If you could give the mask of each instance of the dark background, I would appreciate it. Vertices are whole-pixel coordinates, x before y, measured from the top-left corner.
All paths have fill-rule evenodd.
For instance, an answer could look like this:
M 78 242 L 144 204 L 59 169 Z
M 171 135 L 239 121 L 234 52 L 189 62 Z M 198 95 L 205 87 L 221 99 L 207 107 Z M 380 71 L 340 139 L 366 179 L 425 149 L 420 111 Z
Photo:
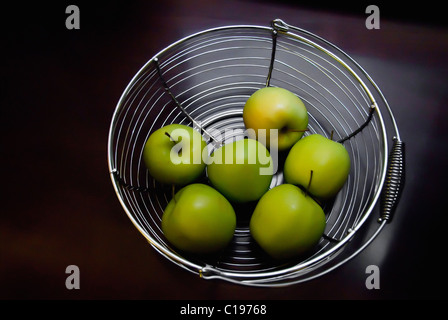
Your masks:
M 2 180 L 0 234 L 0 298 L 7 299 L 439 299 L 446 299 L 447 278 L 444 260 L 447 221 L 446 198 L 447 123 L 448 29 L 441 5 L 428 2 L 411 5 L 376 4 L 381 10 L 381 30 L 365 29 L 365 9 L 369 3 L 318 5 L 303 2 L 232 0 L 183 1 L 167 0 L 133 2 L 115 1 L 88 3 L 84 1 L 26 4 L 19 3 L 2 9 L 1 36 L 2 45 L 0 131 Z M 113 111 L 123 90 L 140 67 L 156 53 L 178 39 L 206 28 L 234 24 L 268 25 L 274 17 L 322 36 L 342 48 L 361 64 L 381 88 L 395 114 L 402 138 L 406 143 L 406 186 L 394 219 L 371 245 L 353 260 L 328 275 L 300 285 L 278 289 L 248 288 L 218 281 L 206 281 L 173 265 L 155 252 L 133 226 L 125 214 L 112 188 L 107 165 L 107 135 Z M 65 9 L 71 3 L 80 7 L 81 30 L 65 29 Z M 381 286 L 379 290 L 367 290 L 365 284 L 367 265 L 378 265 L 381 271 Z M 67 290 L 65 267 L 73 264 L 81 268 L 80 290 Z

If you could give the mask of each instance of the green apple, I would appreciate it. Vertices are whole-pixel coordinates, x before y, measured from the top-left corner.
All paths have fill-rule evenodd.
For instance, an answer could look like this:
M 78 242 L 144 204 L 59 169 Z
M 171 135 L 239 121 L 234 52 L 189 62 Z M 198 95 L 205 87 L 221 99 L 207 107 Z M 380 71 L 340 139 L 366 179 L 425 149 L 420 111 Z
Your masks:
M 206 165 L 203 160 L 202 153 L 203 149 L 208 146 L 200 133 L 191 127 L 179 124 L 170 124 L 155 131 L 150 135 L 144 147 L 143 154 L 143 160 L 151 176 L 158 181 L 162 183 L 180 185 L 185 185 L 194 181 L 203 174 Z
M 276 147 L 281 151 L 289 148 L 301 138 L 308 125 L 308 117 L 307 110 L 301 99 L 291 92 L 285 89 L 276 87 L 265 87 L 258 90 L 249 97 L 243 109 L 243 118 L 246 128 L 254 130 L 259 140 L 259 132 L 265 132 L 265 137 L 266 145 L 272 147 L 272 143 L 276 143 Z M 278 139 L 271 139 L 271 130 L 276 130 L 278 134 Z
M 299 185 L 307 189 L 309 193 L 320 199 L 324 200 L 334 197 L 344 185 L 348 177 L 350 170 L 350 157 L 346 149 L 342 144 L 318 134 L 312 134 L 301 139 L 292 147 L 287 156 L 283 169 L 285 181 L 292 184 Z
M 164 211 L 162 218 L 162 230 L 165 236 L 170 243 L 177 248 L 192 253 L 210 253 L 218 251 L 227 246 L 232 239 L 236 228 L 236 217 L 234 209 L 227 199 L 217 191 L 208 185 L 198 183 L 194 183 L 184 187 L 176 193 L 169 203 Z
M 247 202 L 257 200 L 269 189 L 274 171 L 274 167 L 272 158 L 265 146 L 256 140 L 250 139 L 242 139 L 225 144 L 213 152 L 210 157 L 210 162 L 207 166 L 207 174 L 211 184 L 229 200 L 235 202 Z
M 291 258 L 304 253 L 316 246 L 323 234 L 326 226 L 326 218 L 322 209 L 313 199 L 298 187 L 290 184 L 283 184 L 273 188 L 264 194 L 257 204 L 250 221 L 250 231 L 252 236 L 264 251 L 274 258 L 281 259 Z

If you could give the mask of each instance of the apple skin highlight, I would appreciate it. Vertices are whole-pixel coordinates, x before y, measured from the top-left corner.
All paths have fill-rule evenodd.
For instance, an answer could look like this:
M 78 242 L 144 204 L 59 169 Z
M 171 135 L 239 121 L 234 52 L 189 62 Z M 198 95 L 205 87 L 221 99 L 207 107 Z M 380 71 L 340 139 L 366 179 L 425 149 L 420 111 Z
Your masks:
M 253 129 L 256 133 L 260 130 L 266 130 L 266 146 L 271 147 L 272 142 L 269 135 L 272 129 L 278 130 L 278 138 L 276 142 L 276 146 L 279 151 L 287 150 L 302 137 L 308 126 L 308 115 L 307 110 L 302 100 L 293 93 L 285 89 L 276 87 L 264 87 L 252 94 L 246 102 L 243 111 L 243 120 L 247 129 Z

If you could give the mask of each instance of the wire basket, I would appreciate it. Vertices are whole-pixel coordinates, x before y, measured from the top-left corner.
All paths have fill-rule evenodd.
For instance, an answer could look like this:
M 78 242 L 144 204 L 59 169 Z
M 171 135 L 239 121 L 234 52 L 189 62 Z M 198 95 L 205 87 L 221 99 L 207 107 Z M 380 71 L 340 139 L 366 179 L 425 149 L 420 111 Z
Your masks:
M 404 176 L 404 149 L 392 111 L 380 90 L 367 73 L 349 56 L 331 43 L 316 35 L 276 19 L 268 26 L 228 26 L 211 29 L 191 35 L 176 42 L 161 51 L 148 61 L 134 77 L 124 91 L 113 114 L 108 140 L 108 160 L 111 179 L 119 200 L 132 223 L 158 252 L 176 264 L 206 279 L 218 278 L 241 284 L 257 286 L 281 286 L 303 282 L 325 274 L 348 261 L 369 245 L 391 218 L 403 186 Z M 324 206 L 327 220 L 325 234 L 313 253 L 286 262 L 271 259 L 259 249 L 249 232 L 250 206 L 235 206 L 238 218 L 236 231 L 232 242 L 224 252 L 206 257 L 181 253 L 168 243 L 161 230 L 161 216 L 172 195 L 171 187 L 156 182 L 149 174 L 142 160 L 144 145 L 150 134 L 159 128 L 174 122 L 198 127 L 212 146 L 218 142 L 212 132 L 231 132 L 235 135 L 244 130 L 242 114 L 244 104 L 251 94 L 265 86 L 275 86 L 287 89 L 299 96 L 306 105 L 309 116 L 308 134 L 318 133 L 343 143 L 350 155 L 352 165 L 348 180 L 331 204 Z M 281 165 L 271 182 L 271 187 L 284 183 Z M 370 237 L 362 228 L 366 221 L 377 226 Z M 380 216 L 372 216 L 372 211 L 380 211 Z

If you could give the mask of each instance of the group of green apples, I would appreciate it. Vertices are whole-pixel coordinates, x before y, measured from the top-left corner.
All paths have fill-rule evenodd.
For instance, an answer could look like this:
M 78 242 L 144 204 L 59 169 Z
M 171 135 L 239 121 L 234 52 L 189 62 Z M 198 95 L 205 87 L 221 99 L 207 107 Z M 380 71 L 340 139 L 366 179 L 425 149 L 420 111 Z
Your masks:
M 233 204 L 256 202 L 249 224 L 251 235 L 262 249 L 273 258 L 280 259 L 292 258 L 308 251 L 317 245 L 326 228 L 326 216 L 319 202 L 330 199 L 335 196 L 346 182 L 350 169 L 350 157 L 345 147 L 341 144 L 318 134 L 303 136 L 308 127 L 308 112 L 301 99 L 286 89 L 275 87 L 265 87 L 256 91 L 248 99 L 243 110 L 244 126 L 256 133 L 261 132 L 266 134 L 261 141 L 259 135 L 226 143 L 208 155 L 207 143 L 200 133 L 191 127 L 179 124 L 170 124 L 153 132 L 146 142 L 143 153 L 143 160 L 153 178 L 162 183 L 180 187 L 165 208 L 162 218 L 162 230 L 167 240 L 180 250 L 198 254 L 206 254 L 216 252 L 228 246 L 234 235 L 237 219 Z M 287 152 L 283 168 L 284 184 L 270 188 L 272 177 L 274 173 L 270 151 Z M 198 179 L 205 174 L 210 183 L 197 183 Z M 276 139 L 270 139 L 270 133 L 275 133 Z

